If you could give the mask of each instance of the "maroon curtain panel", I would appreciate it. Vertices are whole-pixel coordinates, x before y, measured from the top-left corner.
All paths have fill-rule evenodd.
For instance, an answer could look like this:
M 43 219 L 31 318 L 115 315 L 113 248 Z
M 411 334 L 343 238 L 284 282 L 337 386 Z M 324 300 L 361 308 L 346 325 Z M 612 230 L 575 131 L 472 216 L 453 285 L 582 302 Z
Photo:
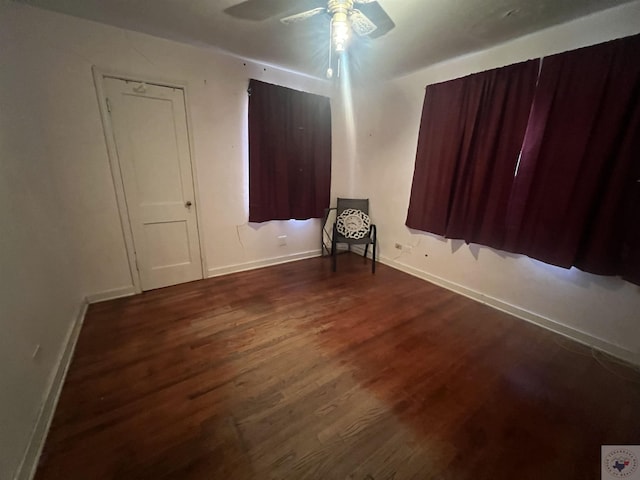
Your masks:
M 637 284 L 640 279 L 640 182 L 640 35 L 544 58 L 516 179 L 513 187 L 508 218 L 507 250 L 524 254 L 548 263 L 568 268 L 573 265 L 588 272 L 607 275 L 620 274 Z
M 539 67 L 537 59 L 426 87 L 409 208 L 406 223 L 408 227 L 498 248 L 503 246 L 506 230 L 505 219 L 515 171 L 533 99 Z
M 261 222 L 276 220 L 321 218 L 330 201 L 331 165 L 331 111 L 329 98 L 262 82 L 251 79 L 249 86 L 249 222 Z

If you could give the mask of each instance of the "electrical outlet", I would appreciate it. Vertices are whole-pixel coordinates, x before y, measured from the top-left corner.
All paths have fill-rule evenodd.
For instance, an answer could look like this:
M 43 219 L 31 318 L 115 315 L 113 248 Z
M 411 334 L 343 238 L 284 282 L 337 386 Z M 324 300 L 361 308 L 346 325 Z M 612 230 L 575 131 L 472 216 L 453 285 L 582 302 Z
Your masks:
M 277 237 L 278 239 L 278 244 L 279 246 L 283 246 L 287 245 L 287 235 L 281 235 Z

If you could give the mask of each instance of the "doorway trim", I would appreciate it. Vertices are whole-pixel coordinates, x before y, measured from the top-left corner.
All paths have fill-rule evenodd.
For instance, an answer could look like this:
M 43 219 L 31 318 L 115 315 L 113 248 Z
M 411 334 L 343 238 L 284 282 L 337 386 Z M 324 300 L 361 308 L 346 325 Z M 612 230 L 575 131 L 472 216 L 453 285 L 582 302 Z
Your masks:
M 190 162 L 191 166 L 194 192 L 196 203 L 196 216 L 201 263 L 200 265 L 202 278 L 206 278 L 207 267 L 204 236 L 202 224 L 201 200 L 196 163 L 194 159 L 193 134 L 187 88 L 187 82 L 178 82 L 119 72 L 107 69 L 103 69 L 93 65 L 92 71 L 98 102 L 110 167 L 128 261 L 132 285 L 136 293 L 142 293 L 142 286 L 139 272 L 137 267 L 133 234 L 126 199 L 120 163 L 118 155 L 103 83 L 105 78 L 113 78 L 133 82 L 144 83 L 182 90 L 184 101 Z

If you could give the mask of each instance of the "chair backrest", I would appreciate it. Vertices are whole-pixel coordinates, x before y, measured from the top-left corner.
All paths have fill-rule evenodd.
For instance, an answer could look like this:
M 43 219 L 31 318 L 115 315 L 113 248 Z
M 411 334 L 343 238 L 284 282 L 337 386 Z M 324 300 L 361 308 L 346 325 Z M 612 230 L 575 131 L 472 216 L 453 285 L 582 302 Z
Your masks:
M 361 211 L 368 215 L 369 213 L 369 199 L 357 199 L 341 198 L 337 198 L 337 216 L 341 215 L 346 209 L 356 209 Z

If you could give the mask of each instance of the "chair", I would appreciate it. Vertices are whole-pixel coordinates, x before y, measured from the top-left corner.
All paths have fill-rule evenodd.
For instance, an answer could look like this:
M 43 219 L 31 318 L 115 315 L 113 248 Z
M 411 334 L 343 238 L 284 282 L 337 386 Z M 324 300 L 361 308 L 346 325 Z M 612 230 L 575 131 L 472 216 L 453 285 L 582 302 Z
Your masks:
M 337 243 L 348 243 L 350 251 L 352 245 L 365 245 L 364 256 L 364 261 L 366 262 L 369 245 L 372 245 L 372 273 L 375 273 L 376 255 L 376 224 L 371 224 L 368 216 L 369 208 L 369 199 L 357 199 L 337 198 L 336 220 L 333 226 L 331 250 L 332 260 L 332 268 L 335 273 L 337 265 Z

